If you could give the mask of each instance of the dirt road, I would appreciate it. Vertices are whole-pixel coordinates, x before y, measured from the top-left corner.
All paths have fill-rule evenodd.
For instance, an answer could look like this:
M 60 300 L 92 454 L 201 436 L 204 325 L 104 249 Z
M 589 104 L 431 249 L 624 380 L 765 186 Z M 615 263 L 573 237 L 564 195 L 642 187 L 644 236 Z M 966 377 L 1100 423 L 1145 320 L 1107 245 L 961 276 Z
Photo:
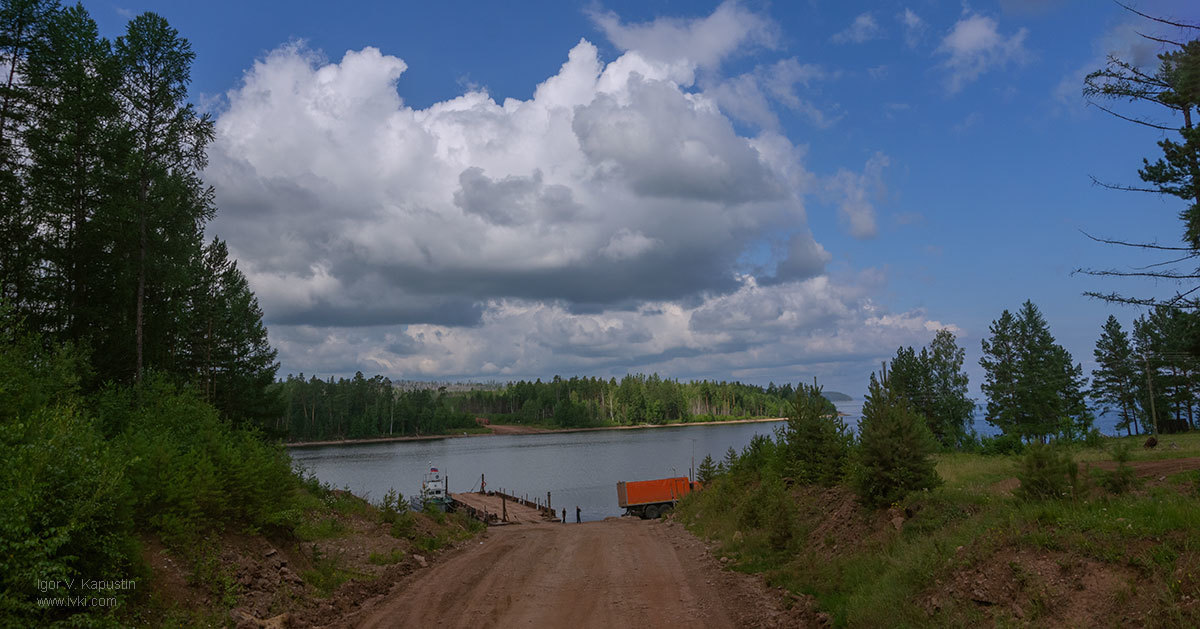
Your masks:
M 456 551 L 398 584 L 388 595 L 368 604 L 352 617 L 344 619 L 342 627 L 567 627 L 578 629 L 593 627 L 778 627 L 801 626 L 800 609 L 782 611 L 782 597 L 755 577 L 722 569 L 701 542 L 673 523 L 622 518 L 581 524 L 529 524 L 491 529 L 470 547 Z

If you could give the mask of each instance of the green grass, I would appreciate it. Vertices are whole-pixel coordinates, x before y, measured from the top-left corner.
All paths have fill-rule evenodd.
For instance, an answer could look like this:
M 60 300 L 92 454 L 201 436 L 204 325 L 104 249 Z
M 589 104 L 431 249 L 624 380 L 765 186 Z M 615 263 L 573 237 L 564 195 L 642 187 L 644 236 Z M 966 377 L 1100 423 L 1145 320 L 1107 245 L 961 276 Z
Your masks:
M 399 563 L 408 555 L 400 549 L 393 549 L 392 551 L 384 553 L 379 553 L 371 552 L 368 558 L 369 563 L 376 565 L 389 565 Z
M 301 573 L 304 581 L 315 588 L 320 596 L 327 597 L 342 584 L 351 579 L 368 580 L 373 578 L 369 575 L 349 570 L 343 567 L 341 558 L 324 554 L 314 547 L 312 558 L 312 568 Z
M 297 537 L 303 541 L 312 541 L 340 537 L 348 533 L 345 524 L 336 517 L 321 517 L 307 520 L 298 525 L 295 530 Z
M 947 487 L 978 490 L 982 490 L 997 482 L 1016 476 L 1020 460 L 1020 456 L 982 455 L 959 453 L 944 453 L 936 455 L 937 464 L 936 469 Z

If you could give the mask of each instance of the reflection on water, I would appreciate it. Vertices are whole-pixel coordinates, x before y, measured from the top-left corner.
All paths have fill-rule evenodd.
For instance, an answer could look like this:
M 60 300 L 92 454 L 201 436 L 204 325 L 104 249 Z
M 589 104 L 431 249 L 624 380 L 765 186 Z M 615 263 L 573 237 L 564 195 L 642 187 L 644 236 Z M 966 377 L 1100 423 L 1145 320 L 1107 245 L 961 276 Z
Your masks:
M 689 475 L 694 447 L 696 466 L 707 453 L 719 461 L 730 446 L 740 451 L 757 434 L 771 436 L 780 422 L 628 430 L 449 438 L 433 440 L 299 448 L 290 450 L 293 459 L 327 483 L 377 501 L 392 487 L 408 496 L 418 493 L 422 475 L 431 463 L 448 476 L 450 492 L 478 490 L 481 474 L 486 474 L 487 487 L 517 492 L 545 500 L 546 492 L 551 492 L 551 503 L 556 509 L 581 507 L 584 520 L 592 520 L 621 514 L 616 497 L 616 482 Z

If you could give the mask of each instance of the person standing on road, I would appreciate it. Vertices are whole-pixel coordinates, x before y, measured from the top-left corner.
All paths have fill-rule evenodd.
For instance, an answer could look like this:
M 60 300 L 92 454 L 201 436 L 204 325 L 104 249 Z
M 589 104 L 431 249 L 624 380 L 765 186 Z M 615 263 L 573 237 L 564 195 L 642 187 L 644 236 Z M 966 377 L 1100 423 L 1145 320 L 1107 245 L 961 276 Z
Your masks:
M 576 519 L 577 523 L 581 523 L 581 510 L 579 506 L 577 506 L 576 509 Z
M 567 523 L 566 516 L 567 518 L 567 511 L 565 507 L 562 510 L 562 520 L 560 520 L 564 523 Z

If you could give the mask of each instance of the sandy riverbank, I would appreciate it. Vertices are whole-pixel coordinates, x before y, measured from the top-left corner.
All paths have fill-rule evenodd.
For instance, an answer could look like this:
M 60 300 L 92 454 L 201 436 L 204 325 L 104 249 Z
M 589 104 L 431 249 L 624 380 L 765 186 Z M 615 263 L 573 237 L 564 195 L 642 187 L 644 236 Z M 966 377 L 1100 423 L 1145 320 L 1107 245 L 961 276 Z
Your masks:
M 332 445 L 348 445 L 470 437 L 484 437 L 498 435 L 563 433 L 617 430 L 633 430 L 734 424 L 774 422 L 782 421 L 787 418 L 751 418 L 719 421 L 660 424 L 643 424 L 627 426 L 614 426 L 550 429 L 519 425 L 490 425 L 491 432 L 482 432 L 435 435 L 382 437 L 285 443 L 285 447 L 291 448 L 300 447 L 316 447 Z

